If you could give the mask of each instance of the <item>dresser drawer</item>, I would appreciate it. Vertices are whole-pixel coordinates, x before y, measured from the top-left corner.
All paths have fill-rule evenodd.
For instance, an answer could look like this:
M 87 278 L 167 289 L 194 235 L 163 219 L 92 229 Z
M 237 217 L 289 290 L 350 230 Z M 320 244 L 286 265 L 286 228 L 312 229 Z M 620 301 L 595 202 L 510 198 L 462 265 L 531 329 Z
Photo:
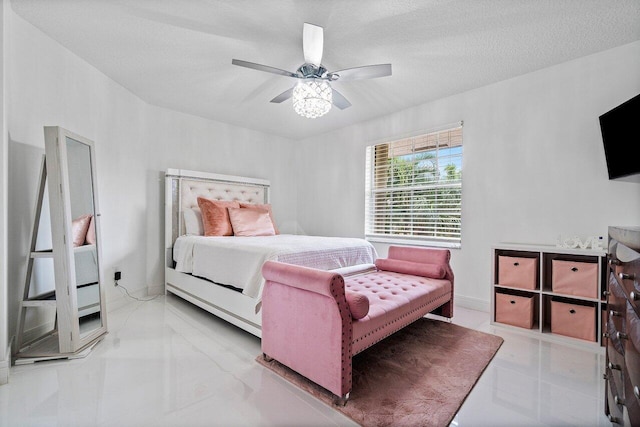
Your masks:
M 596 325 L 597 321 L 596 314 L 596 307 L 591 305 L 585 305 L 552 300 L 551 303 L 551 332 L 562 335 L 590 341 L 596 341 Z
M 615 372 L 621 371 L 625 365 L 625 343 L 618 336 L 618 332 L 613 324 L 610 322 L 607 326 L 607 333 L 608 337 L 606 341 L 607 343 L 607 357 L 608 367 Z
M 601 335 L 601 346 L 606 346 L 606 338 L 605 340 L 607 329 L 608 310 L 606 309 L 606 305 L 602 304 L 601 315 L 601 327 L 600 331 Z
M 529 296 L 520 296 L 496 292 L 495 297 L 496 308 L 495 319 L 497 322 L 528 329 L 533 328 L 534 322 L 534 299 L 533 295 Z
M 617 278 L 622 285 L 629 296 L 629 300 L 638 314 L 640 314 L 640 260 L 629 263 L 622 264 L 622 268 L 618 269 Z
M 609 316 L 608 317 L 609 322 L 613 322 L 615 328 L 615 332 L 625 332 L 624 324 L 625 322 L 625 316 L 627 301 L 624 291 L 612 273 L 609 277 L 609 286 L 608 288 L 609 292 L 607 304 Z
M 598 284 L 598 264 L 594 263 L 571 261 L 553 259 L 552 262 L 552 291 L 561 294 L 578 296 L 596 299 L 599 297 Z
M 634 387 L 628 377 L 625 380 L 624 407 L 625 405 L 630 427 L 631 426 L 640 426 L 640 403 L 637 396 L 634 392 Z
M 623 406 L 621 403 L 623 400 L 623 389 L 621 388 L 624 384 L 612 380 L 611 371 L 607 369 L 606 405 L 606 409 L 609 409 L 607 415 L 610 421 L 614 424 L 623 425 L 624 416 L 623 415 Z
M 625 352 L 625 359 L 626 371 L 630 382 L 629 389 L 631 395 L 634 395 L 634 387 L 640 395 L 640 319 L 629 304 L 627 308 L 626 329 L 626 339 L 624 340 Z M 635 399 L 640 399 L 640 396 L 635 395 Z
M 499 285 L 532 290 L 536 289 L 537 285 L 538 258 L 533 258 L 502 256 L 498 256 L 498 283 Z

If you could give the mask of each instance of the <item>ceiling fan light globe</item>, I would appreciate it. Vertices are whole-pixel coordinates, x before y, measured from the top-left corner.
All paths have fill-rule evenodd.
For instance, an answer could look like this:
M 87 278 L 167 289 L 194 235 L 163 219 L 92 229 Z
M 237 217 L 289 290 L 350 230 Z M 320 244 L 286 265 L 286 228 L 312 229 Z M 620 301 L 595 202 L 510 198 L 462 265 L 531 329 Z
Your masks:
M 294 88 L 292 99 L 295 112 L 300 115 L 307 118 L 316 118 L 325 115 L 332 108 L 332 90 L 330 85 L 326 80 L 312 79 L 301 80 Z

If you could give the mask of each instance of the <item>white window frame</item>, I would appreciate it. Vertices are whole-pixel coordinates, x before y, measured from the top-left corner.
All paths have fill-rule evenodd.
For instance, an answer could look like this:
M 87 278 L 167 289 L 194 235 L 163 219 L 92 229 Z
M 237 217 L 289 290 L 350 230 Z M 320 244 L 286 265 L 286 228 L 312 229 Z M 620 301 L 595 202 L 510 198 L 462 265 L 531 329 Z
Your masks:
M 450 131 L 462 130 L 463 121 L 424 131 L 412 136 L 399 138 L 370 145 L 366 149 L 365 206 L 365 237 L 368 241 L 395 244 L 428 246 L 452 248 L 461 248 L 462 216 L 462 136 L 459 141 L 451 144 L 454 148 L 460 146 L 459 150 L 442 151 L 449 154 L 440 156 L 441 150 L 452 147 L 441 145 L 442 136 Z M 417 191 L 432 191 L 440 188 L 453 189 L 460 192 L 458 205 L 453 211 L 449 210 L 448 216 L 453 215 L 454 227 L 438 232 L 436 224 L 423 218 L 414 228 L 413 217 L 421 209 L 412 203 L 408 206 L 403 203 L 404 216 L 412 219 L 400 220 L 389 215 L 387 210 L 383 213 L 378 212 L 378 216 L 384 215 L 391 219 L 380 221 L 376 216 L 376 196 L 382 194 L 398 194 Z M 459 174 L 459 179 L 447 180 L 438 179 L 420 183 L 415 183 L 415 174 L 413 179 L 414 183 L 409 185 L 396 186 L 387 179 L 384 185 L 374 185 L 376 178 L 375 157 L 376 147 L 384 147 L 388 150 L 393 148 L 406 154 L 394 156 L 408 158 L 423 153 L 431 154 L 430 162 L 436 165 L 437 176 L 441 178 L 444 165 L 441 161 L 446 162 L 448 158 L 455 158 L 456 170 Z M 438 141 L 434 147 L 419 147 L 420 143 L 415 143 L 428 137 L 434 138 Z M 420 233 L 419 226 L 434 227 L 425 235 Z M 407 233 L 394 233 L 392 228 L 410 228 Z M 438 205 L 436 210 L 439 216 L 446 207 Z M 452 151 L 457 154 L 451 156 Z M 448 145 L 449 141 L 442 143 Z M 378 208 L 380 203 L 378 198 Z

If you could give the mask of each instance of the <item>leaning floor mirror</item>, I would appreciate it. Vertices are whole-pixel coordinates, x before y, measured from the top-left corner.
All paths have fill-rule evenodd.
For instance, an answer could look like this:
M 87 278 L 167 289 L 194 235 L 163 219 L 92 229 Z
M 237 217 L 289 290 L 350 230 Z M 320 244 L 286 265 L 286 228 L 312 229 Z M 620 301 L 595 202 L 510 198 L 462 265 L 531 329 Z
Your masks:
M 75 352 L 89 345 L 105 333 L 107 328 L 101 257 L 100 214 L 97 193 L 95 150 L 94 142 L 59 127 L 45 127 L 45 147 L 51 221 L 51 233 L 54 257 L 54 268 L 60 353 Z
M 21 304 L 16 338 L 18 351 L 15 358 L 23 362 L 60 358 L 73 358 L 90 350 L 107 332 L 106 309 L 103 284 L 100 221 L 100 214 L 97 191 L 95 149 L 93 141 L 59 127 L 44 127 L 45 155 L 41 170 L 35 218 L 23 298 Z M 27 314 L 27 310 L 36 308 L 54 310 L 54 320 L 45 320 L 42 312 Z M 53 289 L 49 289 L 36 279 L 53 276 Z M 52 260 L 52 268 L 39 268 L 36 260 Z M 25 328 L 26 323 L 34 323 L 34 319 L 50 328 Z M 49 213 L 50 224 L 46 227 L 39 226 L 41 216 L 46 217 Z M 47 331 L 42 336 L 30 337 L 29 331 L 40 329 Z M 38 242 L 43 240 L 50 242 L 50 246 L 42 248 Z

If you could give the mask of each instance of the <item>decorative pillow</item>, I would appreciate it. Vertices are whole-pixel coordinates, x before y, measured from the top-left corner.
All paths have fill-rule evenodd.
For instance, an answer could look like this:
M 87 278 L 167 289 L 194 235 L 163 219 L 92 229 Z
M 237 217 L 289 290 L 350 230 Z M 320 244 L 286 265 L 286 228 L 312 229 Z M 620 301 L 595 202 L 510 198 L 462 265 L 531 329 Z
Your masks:
M 228 213 L 227 208 L 239 208 L 239 205 L 237 201 L 215 201 L 201 197 L 197 198 L 198 205 L 201 211 L 204 233 L 205 236 L 229 236 L 233 235 L 233 230 Z
M 202 212 L 200 208 L 188 208 L 184 210 L 183 215 L 185 226 L 185 233 L 188 235 L 197 235 L 201 236 L 204 235 L 204 229 L 202 217 Z
M 415 275 L 429 278 L 442 279 L 445 277 L 446 273 L 445 268 L 439 264 L 432 264 L 392 259 L 377 259 L 375 262 L 377 268 L 385 271 L 391 271 L 399 273 Z
M 346 300 L 353 319 L 357 320 L 364 318 L 368 314 L 370 306 L 369 300 L 367 296 L 356 292 L 345 291 Z
M 269 212 L 265 210 L 259 209 L 233 208 L 228 208 L 229 217 L 233 228 L 234 235 L 239 236 L 270 236 L 275 235 L 275 233 Z
M 86 214 L 76 218 L 72 222 L 72 235 L 73 243 L 74 247 L 82 246 L 84 244 L 92 215 L 90 214 Z
M 92 214 L 91 217 L 88 229 L 86 234 L 85 241 L 84 243 L 88 245 L 95 245 L 96 243 L 96 235 L 94 217 Z
M 274 230 L 275 234 L 280 234 L 275 222 L 274 219 L 272 211 L 271 204 L 255 204 L 240 202 L 240 207 L 242 208 L 255 209 L 260 209 L 268 211 Z

